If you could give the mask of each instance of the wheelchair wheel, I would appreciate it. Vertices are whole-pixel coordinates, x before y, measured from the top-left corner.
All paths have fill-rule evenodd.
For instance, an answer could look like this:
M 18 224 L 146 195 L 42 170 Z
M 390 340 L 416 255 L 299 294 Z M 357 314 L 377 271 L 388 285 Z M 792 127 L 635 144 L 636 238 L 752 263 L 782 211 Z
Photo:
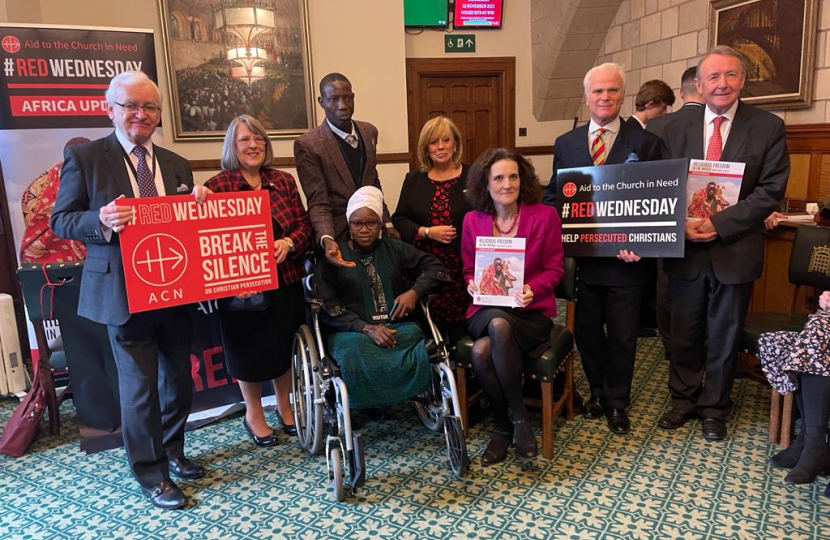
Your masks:
M 303 448 L 313 455 L 318 452 L 322 441 L 322 419 L 323 407 L 320 395 L 320 385 L 318 381 L 320 370 L 320 360 L 313 336 L 308 326 L 304 325 L 298 329 L 294 339 L 292 359 L 292 404 L 298 440 Z
M 417 413 L 421 421 L 427 429 L 437 432 L 442 430 L 444 426 L 444 411 L 442 401 L 441 383 L 440 370 L 437 365 L 433 365 L 429 389 L 415 399 L 414 404 Z
M 334 501 L 343 501 L 345 497 L 345 489 L 343 483 L 343 472 L 339 448 L 331 448 L 329 454 L 330 479 L 332 491 L 331 494 Z
M 447 366 L 443 366 L 441 370 L 442 375 L 440 380 L 444 419 L 444 430 L 448 457 L 452 471 L 459 478 L 463 478 L 466 474 L 470 463 L 467 451 L 465 438 L 462 423 L 455 404 L 459 402 L 453 373 Z

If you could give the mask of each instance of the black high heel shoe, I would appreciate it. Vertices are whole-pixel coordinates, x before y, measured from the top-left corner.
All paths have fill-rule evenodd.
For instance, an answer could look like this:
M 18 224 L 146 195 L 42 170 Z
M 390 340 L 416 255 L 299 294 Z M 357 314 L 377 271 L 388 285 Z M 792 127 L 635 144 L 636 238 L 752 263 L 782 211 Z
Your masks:
M 495 428 L 491 433 L 490 440 L 482 456 L 482 464 L 487 465 L 493 464 L 506 460 L 507 452 L 512 440 L 512 434 Z
M 254 443 L 258 446 L 267 447 L 275 445 L 277 442 L 276 436 L 272 430 L 269 435 L 262 437 L 256 435 L 253 431 L 249 424 L 247 423 L 247 419 L 243 416 L 243 425 L 244 427 L 251 437 Z
M 523 420 L 513 421 L 515 444 L 515 450 L 518 457 L 525 458 L 535 458 L 538 454 L 538 446 L 529 421 Z
M 288 425 L 283 419 L 280 413 L 278 407 L 276 410 L 277 416 L 279 420 L 282 427 L 282 432 L 286 435 L 292 437 L 297 435 L 297 430 L 294 424 Z

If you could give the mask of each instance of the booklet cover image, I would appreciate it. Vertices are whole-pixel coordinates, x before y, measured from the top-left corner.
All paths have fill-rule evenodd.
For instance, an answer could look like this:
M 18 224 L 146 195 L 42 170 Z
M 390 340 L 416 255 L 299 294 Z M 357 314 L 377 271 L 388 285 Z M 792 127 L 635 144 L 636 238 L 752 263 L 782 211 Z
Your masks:
M 494 305 L 512 307 L 518 307 L 513 297 L 514 292 L 522 290 L 524 283 L 525 238 L 493 237 L 476 237 L 475 269 L 474 280 L 477 290 L 472 302 L 477 305 Z
M 687 202 L 686 221 L 692 221 L 702 219 L 706 219 L 738 202 L 745 163 L 697 160 L 691 160 L 687 183 Z

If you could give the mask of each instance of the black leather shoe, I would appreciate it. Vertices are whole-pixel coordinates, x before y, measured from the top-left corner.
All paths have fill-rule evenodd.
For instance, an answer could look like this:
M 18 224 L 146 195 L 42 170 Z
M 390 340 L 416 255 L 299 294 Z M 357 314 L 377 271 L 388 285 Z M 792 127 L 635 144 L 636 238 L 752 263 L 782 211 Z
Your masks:
M 169 461 L 169 472 L 180 478 L 191 479 L 195 479 L 204 476 L 205 472 L 205 468 L 196 462 L 184 456 Z
M 589 419 L 596 419 L 601 418 L 604 414 L 603 406 L 599 397 L 592 397 L 585 406 L 584 416 Z
M 695 417 L 696 413 L 692 411 L 685 412 L 673 407 L 671 409 L 662 415 L 658 421 L 658 426 L 663 429 L 667 429 L 671 430 L 680 428 L 684 425 L 691 419 Z
M 702 424 L 702 435 L 706 440 L 715 441 L 726 439 L 727 434 L 727 430 L 725 422 L 722 419 L 710 417 L 711 418 L 704 418 Z
M 482 456 L 482 464 L 487 465 L 494 464 L 502 461 L 506 458 L 508 449 L 512 439 L 512 434 L 499 430 L 494 429 L 491 434 L 490 440 Z
M 612 433 L 622 435 L 629 433 L 630 429 L 630 422 L 625 409 L 619 408 L 612 408 L 607 415 L 608 428 Z
M 521 458 L 535 458 L 538 454 L 538 445 L 529 420 L 519 420 L 513 422 L 514 429 L 515 451 L 517 456 Z
M 273 430 L 270 434 L 263 437 L 257 436 L 253 431 L 247 422 L 246 418 L 243 417 L 243 425 L 251 437 L 255 445 L 265 447 L 272 446 L 276 444 L 277 440 Z
M 169 480 L 165 480 L 155 486 L 149 487 L 141 487 L 142 494 L 148 498 L 157 507 L 164 509 L 178 509 L 187 505 L 188 499 L 176 484 Z

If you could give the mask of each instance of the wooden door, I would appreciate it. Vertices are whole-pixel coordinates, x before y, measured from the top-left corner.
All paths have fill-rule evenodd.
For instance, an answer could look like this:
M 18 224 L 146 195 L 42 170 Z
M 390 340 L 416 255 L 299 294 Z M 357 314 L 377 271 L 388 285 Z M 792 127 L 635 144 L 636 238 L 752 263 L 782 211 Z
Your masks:
M 412 166 L 416 164 L 415 154 L 421 128 L 425 122 L 431 118 L 442 115 L 451 118 L 461 130 L 464 144 L 464 162 L 472 163 L 484 150 L 495 147 L 515 148 L 514 126 L 515 122 L 515 60 L 511 58 L 493 58 L 487 59 L 465 58 L 461 59 L 407 59 L 407 75 L 409 135 Z

